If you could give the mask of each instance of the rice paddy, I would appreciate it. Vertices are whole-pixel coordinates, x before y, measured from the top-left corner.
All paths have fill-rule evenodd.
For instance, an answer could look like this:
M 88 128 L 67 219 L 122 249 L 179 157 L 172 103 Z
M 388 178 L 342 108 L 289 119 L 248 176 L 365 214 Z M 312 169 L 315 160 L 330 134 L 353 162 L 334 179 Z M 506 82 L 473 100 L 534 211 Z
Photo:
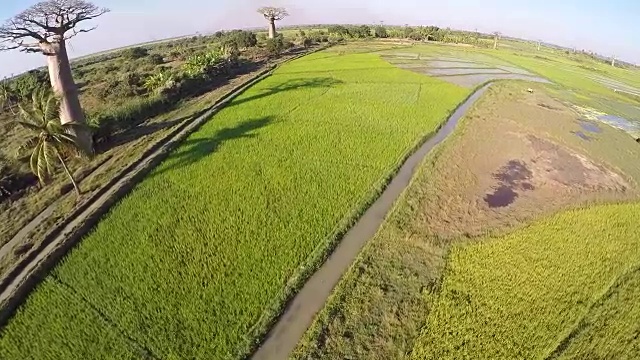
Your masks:
M 250 351 L 284 303 L 348 226 L 373 199 L 409 152 L 444 121 L 446 117 L 468 94 L 468 90 L 438 80 L 393 67 L 373 54 L 320 52 L 289 63 L 246 92 L 191 136 L 104 218 L 91 234 L 79 244 L 33 293 L 0 334 L 0 359 L 43 358 L 57 359 L 94 358 L 239 358 Z

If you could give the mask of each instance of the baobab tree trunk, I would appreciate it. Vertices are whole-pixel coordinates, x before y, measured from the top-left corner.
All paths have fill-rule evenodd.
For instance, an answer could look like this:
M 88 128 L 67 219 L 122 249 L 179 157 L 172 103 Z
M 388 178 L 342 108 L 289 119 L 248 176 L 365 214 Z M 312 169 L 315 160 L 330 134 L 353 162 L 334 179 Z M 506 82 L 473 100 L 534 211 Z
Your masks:
M 497 49 L 498 45 L 498 35 L 495 35 L 494 40 L 494 50 Z
M 615 57 L 612 57 L 611 66 L 614 67 L 615 67 Z
M 86 125 L 85 117 L 78 96 L 78 90 L 73 78 L 66 47 L 65 39 L 61 39 L 53 43 L 41 45 L 47 58 L 48 68 L 51 85 L 55 94 L 60 97 L 60 119 L 62 124 L 73 123 Z M 91 152 L 93 148 L 92 139 L 89 129 L 85 127 L 78 127 L 74 130 L 79 143 L 78 145 L 87 152 Z
M 270 19 L 269 22 L 269 38 L 271 39 L 273 39 L 277 36 L 275 24 L 275 19 Z

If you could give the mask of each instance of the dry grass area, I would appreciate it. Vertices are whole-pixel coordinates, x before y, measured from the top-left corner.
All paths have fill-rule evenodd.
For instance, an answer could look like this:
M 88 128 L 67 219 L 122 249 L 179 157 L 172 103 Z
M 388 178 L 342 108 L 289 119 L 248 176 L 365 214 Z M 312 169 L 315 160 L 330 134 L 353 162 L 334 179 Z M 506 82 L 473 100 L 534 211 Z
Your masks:
M 583 136 L 587 123 L 578 121 L 576 114 L 569 108 L 546 95 L 542 87 L 536 87 L 532 95 L 525 90 L 528 85 L 515 83 L 501 83 L 490 90 L 472 113 L 468 115 L 469 121 L 451 140 L 449 146 L 433 164 L 431 171 L 433 185 L 425 190 L 431 200 L 426 204 L 424 224 L 414 231 L 426 235 L 436 235 L 445 239 L 462 235 L 475 236 L 506 226 L 514 226 L 546 213 L 554 212 L 561 208 L 599 201 L 614 201 L 631 199 L 637 196 L 636 184 L 640 181 L 640 169 L 637 165 L 638 151 L 628 151 L 637 147 L 632 138 L 618 130 L 589 122 L 591 132 L 586 140 Z
M 413 351 L 415 340 L 421 332 L 427 316 L 438 304 L 433 301 L 439 293 L 447 256 L 452 245 L 473 243 L 488 233 L 496 236 L 520 227 L 535 218 L 566 208 L 578 208 L 595 203 L 625 201 L 638 198 L 640 146 L 624 132 L 598 124 L 584 124 L 570 108 L 546 95 L 545 86 L 505 81 L 492 87 L 463 120 L 458 129 L 444 144 L 431 153 L 375 238 L 371 240 L 339 285 L 294 354 L 295 359 L 403 359 Z M 589 130 L 588 141 L 576 133 Z M 525 91 L 533 86 L 533 94 Z

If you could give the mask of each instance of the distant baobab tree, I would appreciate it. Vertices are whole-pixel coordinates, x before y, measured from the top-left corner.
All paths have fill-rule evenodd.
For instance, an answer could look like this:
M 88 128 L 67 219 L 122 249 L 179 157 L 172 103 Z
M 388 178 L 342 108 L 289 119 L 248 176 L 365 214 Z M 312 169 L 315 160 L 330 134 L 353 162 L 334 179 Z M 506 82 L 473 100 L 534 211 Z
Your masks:
M 273 39 L 277 35 L 276 31 L 275 22 L 283 19 L 289 15 L 285 8 L 267 7 L 263 7 L 259 9 L 258 8 L 258 12 L 264 16 L 268 20 L 269 24 L 269 38 Z
M 499 33 L 501 32 L 494 32 L 494 49 L 497 49 L 498 47 L 498 42 L 501 34 Z
M 5 22 L 0 28 L 0 50 L 9 50 L 16 49 L 29 53 L 40 53 L 46 56 L 51 85 L 55 94 L 60 100 L 60 120 L 62 125 L 71 123 L 79 125 L 86 125 L 85 117 L 79 101 L 77 87 L 73 79 L 67 51 L 66 41 L 78 34 L 92 31 L 96 27 L 79 29 L 80 23 L 100 16 L 110 11 L 83 0 L 45 0 L 34 5 Z M 86 126 L 75 127 L 76 137 L 81 147 L 88 152 L 93 148 L 90 133 Z
M 614 56 L 612 56 L 611 61 L 611 66 L 614 67 L 615 67 L 616 59 L 616 57 Z

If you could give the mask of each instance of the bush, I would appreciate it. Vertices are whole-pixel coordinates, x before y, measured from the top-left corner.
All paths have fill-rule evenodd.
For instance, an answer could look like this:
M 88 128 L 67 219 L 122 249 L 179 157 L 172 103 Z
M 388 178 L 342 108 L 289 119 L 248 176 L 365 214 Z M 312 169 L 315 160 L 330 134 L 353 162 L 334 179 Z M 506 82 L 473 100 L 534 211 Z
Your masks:
M 282 36 L 279 36 L 273 39 L 268 39 L 266 43 L 266 49 L 270 56 L 278 56 L 284 51 L 285 47 L 284 41 Z
M 116 77 L 112 77 L 104 83 L 94 88 L 94 93 L 101 98 L 105 98 L 120 99 L 139 95 L 144 92 L 141 86 L 141 77 L 136 73 L 128 72 Z
M 306 37 L 302 39 L 301 44 L 304 48 L 309 48 L 313 43 L 313 42 L 310 38 Z
M 236 43 L 237 47 L 240 49 L 242 49 L 256 46 L 258 42 L 256 35 L 253 32 L 241 30 L 235 30 L 237 31 L 232 31 L 229 35 L 230 40 Z
M 349 36 L 351 35 L 349 31 L 346 27 L 339 25 L 335 26 L 330 26 L 328 29 L 328 33 L 331 34 L 344 37 L 345 36 Z
M 7 94 L 7 100 L 14 102 L 30 101 L 33 93 L 38 88 L 51 86 L 50 84 L 48 72 L 40 70 L 32 70 L 9 80 L 5 80 L 3 86 L 6 90 Z
M 148 55 L 148 50 L 144 48 L 140 47 L 132 47 L 134 48 L 130 48 L 123 51 L 123 57 L 131 59 L 136 59 L 140 58 L 145 57 Z
M 374 33 L 375 37 L 380 38 L 387 38 L 388 36 L 387 29 L 383 26 L 376 26 L 374 30 Z
M 416 31 L 415 31 L 410 34 L 409 35 L 409 39 L 416 41 L 423 41 L 424 39 L 424 35 Z
M 187 59 L 187 61 L 183 66 L 185 73 L 190 77 L 195 78 L 204 76 L 206 77 L 215 75 L 219 73 L 223 65 L 224 61 L 223 53 L 220 49 L 216 49 L 207 53 L 195 55 Z
M 151 54 L 148 59 L 151 64 L 156 65 L 164 64 L 164 58 L 162 55 L 158 54 Z

